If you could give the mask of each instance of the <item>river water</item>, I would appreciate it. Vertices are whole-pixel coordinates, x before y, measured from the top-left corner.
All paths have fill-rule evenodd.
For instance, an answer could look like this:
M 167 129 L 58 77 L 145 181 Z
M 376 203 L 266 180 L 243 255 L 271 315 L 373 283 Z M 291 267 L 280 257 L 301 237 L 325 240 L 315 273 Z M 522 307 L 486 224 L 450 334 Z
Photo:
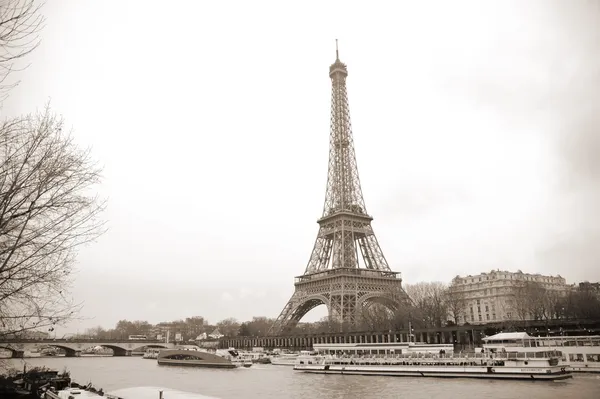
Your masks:
M 143 359 L 139 357 L 84 357 L 75 358 L 64 357 L 12 359 L 7 361 L 13 366 L 22 369 L 25 362 L 29 367 L 43 366 L 59 370 L 68 369 L 74 381 L 80 383 L 92 382 L 94 386 L 109 392 L 118 389 L 139 386 L 156 386 L 192 392 L 224 399 L 284 398 L 297 399 L 367 398 L 382 399 L 406 397 L 412 399 L 452 398 L 531 399 L 545 399 L 600 398 L 600 375 L 578 374 L 572 379 L 559 382 L 502 381 L 486 380 L 363 376 L 318 375 L 295 372 L 290 366 L 254 365 L 250 368 L 225 370 L 164 366 L 158 366 L 156 360 Z

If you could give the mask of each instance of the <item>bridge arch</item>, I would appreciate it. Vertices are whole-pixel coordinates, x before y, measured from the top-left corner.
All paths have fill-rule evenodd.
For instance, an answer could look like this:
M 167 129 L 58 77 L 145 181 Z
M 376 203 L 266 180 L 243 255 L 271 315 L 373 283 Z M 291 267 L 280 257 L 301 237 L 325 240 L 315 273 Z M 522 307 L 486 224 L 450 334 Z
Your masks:
M 144 344 L 139 346 L 132 349 L 132 351 L 137 351 L 144 350 L 148 348 L 155 348 L 166 349 L 169 347 L 165 344 L 160 344 L 156 343 L 158 344 Z
M 48 343 L 48 344 L 36 347 L 40 349 L 48 348 L 52 347 L 64 350 L 66 354 L 67 357 L 73 357 L 80 353 L 80 350 L 65 345 L 57 344 L 52 343 L 52 344 Z
M 11 347 L 9 346 L 0 345 L 0 350 L 4 350 L 10 352 L 12 357 L 17 352 L 19 352 L 19 350 Z
M 113 356 L 127 356 L 132 351 L 130 350 L 117 345 L 111 344 L 105 344 L 101 343 L 96 346 L 100 346 L 104 348 L 111 349 L 113 352 Z

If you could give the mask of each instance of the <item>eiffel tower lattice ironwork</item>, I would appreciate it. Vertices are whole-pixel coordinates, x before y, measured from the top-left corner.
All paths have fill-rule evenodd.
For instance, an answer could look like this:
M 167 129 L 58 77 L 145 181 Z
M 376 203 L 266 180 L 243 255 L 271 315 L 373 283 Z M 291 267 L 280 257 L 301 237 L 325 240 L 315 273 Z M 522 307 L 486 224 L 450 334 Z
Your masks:
M 336 42 L 336 61 L 330 66 L 329 73 L 332 84 L 329 161 L 326 194 L 322 217 L 317 221 L 320 227 L 314 247 L 304 274 L 295 278 L 295 291 L 270 330 L 270 334 L 277 335 L 289 333 L 306 313 L 318 305 L 325 304 L 331 320 L 339 323 L 341 329 L 358 327 L 364 307 L 373 302 L 378 302 L 391 309 L 396 309 L 408 298 L 402 289 L 400 273 L 392 272 L 381 249 L 371 226 L 372 217 L 367 213 L 359 178 L 351 128 L 346 86 L 347 68 L 340 60 Z

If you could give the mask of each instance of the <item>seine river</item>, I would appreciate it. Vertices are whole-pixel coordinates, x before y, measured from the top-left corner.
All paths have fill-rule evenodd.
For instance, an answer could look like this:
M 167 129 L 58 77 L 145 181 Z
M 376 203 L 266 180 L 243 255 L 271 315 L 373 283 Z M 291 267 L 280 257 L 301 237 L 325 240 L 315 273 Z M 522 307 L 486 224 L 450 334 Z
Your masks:
M 482 380 L 359 376 L 316 375 L 294 372 L 290 366 L 255 365 L 247 369 L 220 370 L 164 366 L 158 366 L 156 360 L 143 359 L 139 357 L 85 357 L 67 358 L 63 357 L 15 359 L 7 360 L 16 367 L 22 368 L 24 362 L 31 366 L 45 366 L 59 370 L 68 369 L 74 381 L 80 383 L 92 382 L 94 386 L 109 392 L 116 389 L 140 386 L 158 386 L 192 392 L 223 399 L 284 398 L 321 399 L 340 398 L 381 399 L 405 397 L 412 399 L 452 398 L 547 399 L 600 398 L 600 375 L 579 374 L 572 379 L 560 382 L 498 381 Z

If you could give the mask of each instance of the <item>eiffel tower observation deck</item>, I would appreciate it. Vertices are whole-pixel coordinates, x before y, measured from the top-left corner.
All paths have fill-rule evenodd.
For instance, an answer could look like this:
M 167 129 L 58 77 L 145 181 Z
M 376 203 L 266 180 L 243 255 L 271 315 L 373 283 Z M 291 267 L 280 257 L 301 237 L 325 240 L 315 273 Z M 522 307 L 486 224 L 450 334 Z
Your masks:
M 346 85 L 347 66 L 340 61 L 336 42 L 336 61 L 328 68 L 332 84 L 329 156 L 327 185 L 322 217 L 318 220 L 319 230 L 307 267 L 303 275 L 295 278 L 295 291 L 270 330 L 270 334 L 288 334 L 309 310 L 325 303 L 331 321 L 337 322 L 341 331 L 358 328 L 365 310 L 373 303 L 378 303 L 393 311 L 404 305 L 409 298 L 402 288 L 400 274 L 391 270 L 375 236 L 371 223 L 373 219 L 367 212 L 360 183 L 351 126 Z

